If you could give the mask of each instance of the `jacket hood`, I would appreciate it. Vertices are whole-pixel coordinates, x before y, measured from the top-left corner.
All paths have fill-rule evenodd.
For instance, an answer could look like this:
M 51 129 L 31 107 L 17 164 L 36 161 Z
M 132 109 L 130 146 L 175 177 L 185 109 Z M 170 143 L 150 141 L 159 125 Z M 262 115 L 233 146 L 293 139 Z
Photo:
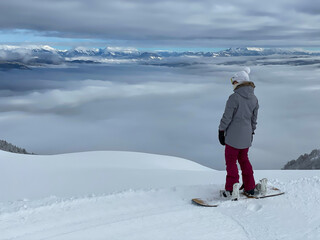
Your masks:
M 234 91 L 234 92 L 239 94 L 241 96 L 245 98 L 250 98 L 254 96 L 254 90 L 255 86 L 253 82 L 247 81 L 249 82 L 244 82 L 237 86 L 235 90 Z

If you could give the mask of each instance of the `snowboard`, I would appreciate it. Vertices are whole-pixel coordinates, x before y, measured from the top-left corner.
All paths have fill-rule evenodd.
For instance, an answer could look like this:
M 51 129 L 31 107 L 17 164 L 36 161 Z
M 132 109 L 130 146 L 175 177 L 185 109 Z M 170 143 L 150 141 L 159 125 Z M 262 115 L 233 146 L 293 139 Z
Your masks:
M 260 199 L 273 197 L 282 195 L 285 193 L 284 192 L 277 188 L 272 186 L 269 186 L 268 185 L 266 194 L 258 194 L 258 193 L 252 196 L 251 195 L 247 195 L 243 192 L 242 192 L 236 201 L 240 201 L 246 199 Z M 218 207 L 219 205 L 220 204 L 227 201 L 231 201 L 231 199 L 220 197 L 216 197 L 214 198 L 194 198 L 191 200 L 193 204 L 200 206 L 207 207 Z

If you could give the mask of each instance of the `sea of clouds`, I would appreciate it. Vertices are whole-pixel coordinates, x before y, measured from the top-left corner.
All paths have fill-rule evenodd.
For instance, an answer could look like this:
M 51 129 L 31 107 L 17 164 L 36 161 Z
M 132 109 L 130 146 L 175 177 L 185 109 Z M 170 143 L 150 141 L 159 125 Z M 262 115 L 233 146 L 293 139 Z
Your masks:
M 30 70 L 20 70 L 0 71 L 0 116 L 1 138 L 39 154 L 51 154 L 80 151 L 105 150 L 138 151 L 183 157 L 216 169 L 224 169 L 224 149 L 219 143 L 217 137 L 219 122 L 224 110 L 225 103 L 232 91 L 230 76 L 248 65 L 251 69 L 250 79 L 256 83 L 255 92 L 259 100 L 260 107 L 256 133 L 250 155 L 254 169 L 280 169 L 288 160 L 296 159 L 299 155 L 319 147 L 320 127 L 318 123 L 320 116 L 318 105 L 320 101 L 319 64 L 319 57 L 313 56 L 269 56 L 267 57 L 183 57 L 163 59 L 150 62 L 140 61 L 115 62 L 94 64 L 55 64 L 32 66 Z

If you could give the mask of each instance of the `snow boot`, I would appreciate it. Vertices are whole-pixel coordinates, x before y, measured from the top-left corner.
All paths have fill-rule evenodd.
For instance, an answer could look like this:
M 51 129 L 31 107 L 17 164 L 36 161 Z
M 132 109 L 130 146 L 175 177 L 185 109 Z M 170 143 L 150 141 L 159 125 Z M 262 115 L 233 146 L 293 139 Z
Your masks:
M 250 189 L 252 190 L 244 191 L 245 195 L 252 196 L 254 196 L 256 192 L 255 193 L 255 189 Z
M 220 196 L 224 198 L 231 199 L 232 193 L 232 191 L 222 190 L 220 190 Z
M 227 199 L 231 199 L 232 201 L 236 201 L 238 200 L 240 196 L 239 191 L 240 185 L 239 183 L 235 183 L 233 186 L 233 190 L 232 191 L 222 190 L 220 192 L 220 196 Z

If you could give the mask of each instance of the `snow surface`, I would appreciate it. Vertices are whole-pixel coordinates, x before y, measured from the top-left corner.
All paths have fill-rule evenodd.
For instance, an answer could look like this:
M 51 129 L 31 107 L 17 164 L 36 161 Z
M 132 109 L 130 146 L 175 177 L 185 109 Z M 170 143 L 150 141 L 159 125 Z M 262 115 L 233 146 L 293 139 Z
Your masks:
M 270 184 L 283 190 L 287 194 L 273 198 L 259 199 L 246 199 L 234 202 L 228 201 L 222 202 L 218 208 L 199 207 L 191 204 L 191 198 L 200 197 L 208 198 L 217 196 L 224 185 L 225 172 L 210 169 L 188 160 L 174 157 L 128 152 L 88 152 L 46 156 L 32 155 L 21 155 L 0 151 L 0 239 L 21 239 L 25 240 L 50 239 L 91 239 L 117 239 L 121 240 L 134 239 L 140 240 L 145 239 L 159 240 L 170 239 L 198 239 L 320 239 L 320 183 L 319 170 L 290 170 L 255 171 L 256 180 L 267 177 Z

